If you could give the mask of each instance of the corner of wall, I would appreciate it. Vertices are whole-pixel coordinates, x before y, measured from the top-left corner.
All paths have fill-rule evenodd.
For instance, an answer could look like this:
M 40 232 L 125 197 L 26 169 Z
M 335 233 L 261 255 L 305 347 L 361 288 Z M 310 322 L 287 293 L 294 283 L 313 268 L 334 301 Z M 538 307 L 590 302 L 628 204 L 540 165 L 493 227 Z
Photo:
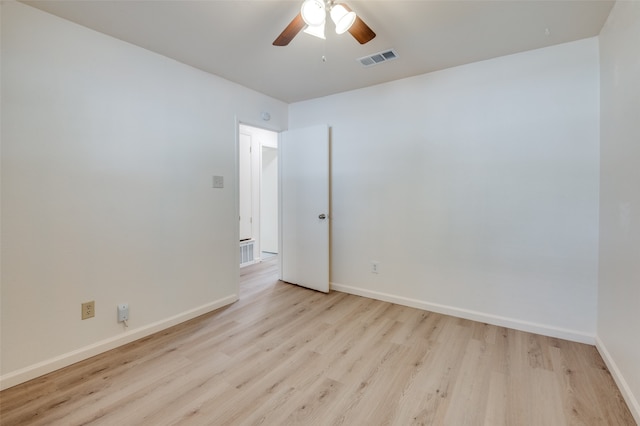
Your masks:
M 598 335 L 596 335 L 595 344 L 597 349 L 604 361 L 630 410 L 637 424 L 640 424 L 640 402 L 636 396 L 633 393 L 630 387 L 622 374 L 615 361 Z

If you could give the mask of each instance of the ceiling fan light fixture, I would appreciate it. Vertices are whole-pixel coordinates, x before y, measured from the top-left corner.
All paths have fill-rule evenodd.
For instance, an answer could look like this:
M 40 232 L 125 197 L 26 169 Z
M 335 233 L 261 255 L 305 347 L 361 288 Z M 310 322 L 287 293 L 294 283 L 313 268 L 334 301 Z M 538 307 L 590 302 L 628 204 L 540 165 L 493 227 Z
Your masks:
M 348 30 L 352 26 L 356 19 L 356 14 L 343 4 L 336 4 L 331 8 L 330 15 L 336 27 L 336 34 L 342 34 Z
M 315 26 L 308 25 L 304 30 L 305 33 L 309 34 L 322 39 L 326 39 L 325 36 L 325 22 L 323 22 L 319 25 L 313 25 Z
M 326 16 L 326 11 L 325 4 L 323 0 L 305 0 L 302 5 L 301 9 L 301 13 L 302 17 L 306 24 L 310 27 L 317 27 L 324 24 Z
M 371 28 L 344 3 L 334 3 L 342 0 L 303 0 L 300 11 L 285 28 L 272 44 L 275 46 L 287 46 L 298 33 L 303 31 L 325 40 L 325 24 L 327 20 L 327 14 L 329 14 L 335 25 L 337 35 L 348 31 L 355 40 L 362 45 L 371 41 L 376 35 Z

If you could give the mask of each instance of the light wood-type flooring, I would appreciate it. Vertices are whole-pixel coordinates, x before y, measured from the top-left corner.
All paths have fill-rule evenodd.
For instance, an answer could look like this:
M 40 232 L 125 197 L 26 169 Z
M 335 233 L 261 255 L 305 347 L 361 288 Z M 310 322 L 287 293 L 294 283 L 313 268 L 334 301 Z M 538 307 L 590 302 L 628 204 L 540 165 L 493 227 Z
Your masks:
M 1 425 L 350 425 L 546 425 L 635 425 L 632 417 L 595 347 L 447 316 L 337 292 L 327 295 L 277 281 L 276 259 L 242 270 L 240 302 L 93 358 L 1 392 Z

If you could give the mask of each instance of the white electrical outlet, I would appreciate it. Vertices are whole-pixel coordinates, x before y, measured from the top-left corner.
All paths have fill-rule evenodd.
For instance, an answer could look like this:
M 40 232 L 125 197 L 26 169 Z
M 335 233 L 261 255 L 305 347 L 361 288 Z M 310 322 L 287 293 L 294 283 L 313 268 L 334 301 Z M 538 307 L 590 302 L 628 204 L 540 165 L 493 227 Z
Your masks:
M 371 261 L 371 273 L 379 274 L 379 262 L 377 261 Z
M 125 304 L 119 304 L 117 308 L 118 314 L 118 322 L 122 322 L 130 320 L 129 319 L 129 307 L 127 303 L 123 303 Z

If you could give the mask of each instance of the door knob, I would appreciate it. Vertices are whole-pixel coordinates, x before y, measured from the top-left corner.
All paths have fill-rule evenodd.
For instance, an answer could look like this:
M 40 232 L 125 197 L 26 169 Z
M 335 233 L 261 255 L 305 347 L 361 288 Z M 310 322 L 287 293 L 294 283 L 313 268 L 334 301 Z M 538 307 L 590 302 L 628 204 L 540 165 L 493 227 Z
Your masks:
M 326 219 L 326 215 L 324 214 L 320 214 L 318 217 L 318 218 L 324 220 L 322 219 Z

